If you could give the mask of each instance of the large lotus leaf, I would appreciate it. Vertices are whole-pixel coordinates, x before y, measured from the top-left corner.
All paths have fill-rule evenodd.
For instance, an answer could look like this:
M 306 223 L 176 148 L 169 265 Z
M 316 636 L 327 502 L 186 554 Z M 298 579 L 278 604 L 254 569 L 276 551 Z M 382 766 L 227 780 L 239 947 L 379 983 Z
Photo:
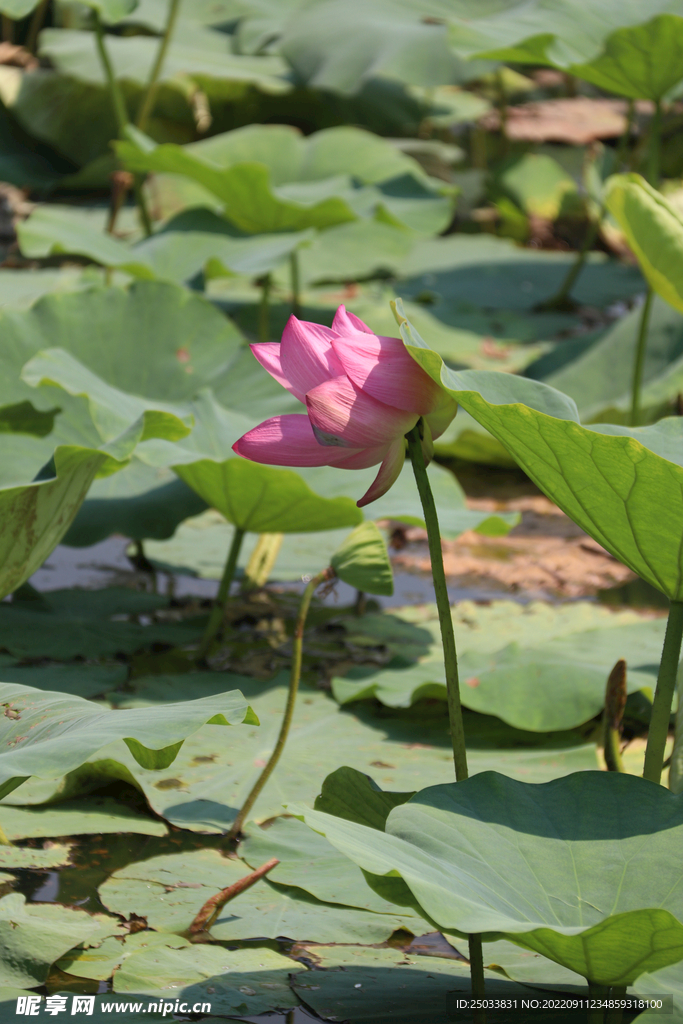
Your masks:
M 378 184 L 410 174 L 424 182 L 428 180 L 418 163 L 386 140 L 364 130 L 347 126 L 333 127 L 304 136 L 290 125 L 260 125 L 254 124 L 185 146 L 185 150 L 224 169 L 246 162 L 256 162 L 269 167 L 274 186 L 303 182 L 324 181 L 340 175 L 348 175 L 365 184 Z
M 448 199 L 435 199 L 435 188 L 416 162 L 390 145 L 359 129 L 340 127 L 321 131 L 304 140 L 290 127 L 253 125 L 184 147 L 166 145 L 154 147 L 145 137 L 131 131 L 128 141 L 117 143 L 117 152 L 132 170 L 186 175 L 218 197 L 225 205 L 225 215 L 239 228 L 251 233 L 331 227 L 382 210 L 382 216 L 392 222 L 419 225 L 420 218 L 436 216 L 434 231 L 444 227 L 448 217 Z M 361 182 L 365 188 L 353 188 L 353 180 Z M 430 214 L 428 208 L 436 202 L 437 208 Z M 385 183 L 384 189 L 367 188 Z
M 149 153 L 139 149 L 130 141 L 116 143 L 116 150 L 119 157 L 128 169 L 137 172 L 161 172 L 186 175 L 216 195 L 224 203 L 224 215 L 240 229 L 250 233 L 286 231 L 300 231 L 312 227 L 321 229 L 356 219 L 356 215 L 346 199 L 333 195 L 308 202 L 280 198 L 272 192 L 269 169 L 257 163 L 239 164 L 224 170 L 206 160 L 189 153 L 182 147 L 171 144 L 162 144 Z M 344 182 L 337 182 L 336 190 L 350 191 Z
M 607 424 L 589 428 L 580 426 L 575 402 L 540 382 L 484 371 L 453 372 L 403 321 L 401 331 L 409 351 L 420 365 L 508 449 L 532 480 L 583 529 L 611 553 L 672 600 L 683 600 L 681 525 L 683 469 L 680 442 L 683 426 L 678 418 L 666 419 L 651 427 L 633 428 Z
M 536 372 L 533 367 L 528 370 L 529 375 L 546 383 L 574 399 L 583 422 L 599 421 L 603 416 L 609 420 L 608 410 L 619 409 L 630 413 L 632 374 L 642 310 L 637 309 L 626 314 L 580 356 L 550 374 Z M 674 398 L 681 390 L 681 359 L 683 355 L 683 317 L 657 296 L 652 305 L 644 363 L 642 405 L 649 409 L 667 398 Z
M 296 819 L 279 817 L 265 830 L 250 826 L 247 837 L 240 846 L 240 855 L 250 867 L 255 868 L 274 857 L 280 862 L 268 876 L 272 882 L 302 889 L 321 901 L 354 907 L 380 914 L 396 915 L 396 906 L 375 893 L 366 883 L 361 871 L 321 836 Z M 415 931 L 425 926 L 425 922 L 410 908 L 401 908 L 408 919 L 405 924 Z
M 169 45 L 160 73 L 160 81 L 168 83 L 181 76 L 209 82 L 216 80 L 233 85 L 248 84 L 272 93 L 285 92 L 290 88 L 285 78 L 286 64 L 278 56 L 252 57 L 232 53 L 226 33 L 200 29 L 182 38 L 177 26 L 175 37 Z M 106 81 L 96 47 L 94 33 L 64 29 L 43 29 L 40 38 L 40 54 L 46 56 L 62 75 L 94 85 L 105 85 Z M 107 50 L 117 78 L 145 87 L 158 50 L 159 40 L 147 35 L 110 35 L 106 39 Z
M 207 723 L 225 725 L 247 723 L 254 724 L 258 721 L 239 691 L 172 705 L 161 705 L 153 710 L 137 709 L 125 712 L 111 712 L 83 699 L 10 683 L 1 683 L 0 697 L 6 710 L 3 722 L 3 750 L 0 756 L 1 793 L 5 796 L 33 774 L 44 779 L 57 778 L 77 768 L 91 756 L 113 741 L 123 739 L 137 763 L 151 770 L 167 767 L 173 762 L 185 739 Z
M 467 56 L 475 55 L 519 63 L 550 64 L 569 70 L 592 61 L 601 54 L 609 37 L 620 29 L 642 24 L 644 12 L 651 17 L 666 13 L 683 14 L 680 0 L 651 0 L 645 12 L 638 0 L 590 0 L 582 7 L 582 18 L 576 19 L 576 10 L 570 0 L 533 0 L 523 5 L 512 4 L 491 16 L 468 20 L 453 18 L 450 39 L 455 51 Z M 639 59 L 644 63 L 647 58 L 644 52 Z
M 64 867 L 69 864 L 72 850 L 71 846 L 63 843 L 53 843 L 43 849 L 10 845 L 0 847 L 0 868 L 6 868 L 12 870 L 50 870 Z
M 302 940 L 332 942 L 384 941 L 398 928 L 425 924 L 422 919 L 393 906 L 387 914 L 318 900 L 301 889 L 263 880 L 230 902 L 221 912 L 211 931 L 213 938 L 222 941 L 262 937 L 275 938 L 282 936 Z M 215 850 L 203 850 L 190 853 L 165 855 L 116 870 L 99 889 L 100 899 L 112 911 L 128 916 L 133 912 L 146 917 L 149 925 L 159 931 L 182 933 L 188 928 L 196 914 L 210 896 L 250 873 L 251 868 L 241 860 L 226 860 Z
M 119 708 L 149 708 L 152 714 L 157 704 L 239 686 L 263 724 L 259 729 L 234 730 L 227 745 L 219 731 L 208 728 L 189 738 L 171 768 L 158 772 L 142 768 L 120 744 L 101 750 L 91 761 L 59 783 L 33 779 L 6 799 L 13 804 L 35 804 L 58 798 L 67 800 L 121 778 L 142 790 L 152 809 L 183 829 L 214 832 L 228 829 L 274 746 L 287 696 L 287 680 L 284 672 L 269 682 L 207 674 L 203 681 L 197 674 L 153 677 L 132 681 L 133 693 L 111 695 Z M 404 712 L 362 706 L 342 710 L 329 695 L 305 687 L 297 703 L 291 732 L 277 771 L 268 781 L 253 811 L 258 822 L 283 812 L 283 806 L 294 800 L 313 801 L 319 792 L 320 780 L 343 763 L 376 777 L 379 784 L 405 791 L 453 778 L 452 752 L 442 705 Z M 494 718 L 466 712 L 471 773 L 495 768 L 517 778 L 541 781 L 597 766 L 595 747 L 578 732 L 542 735 L 513 729 Z
M 316 971 L 300 972 L 292 976 L 292 987 L 306 1005 L 326 1020 L 349 1020 L 363 1024 L 383 1024 L 387 1022 L 410 1024 L 429 1020 L 430 1024 L 448 1024 L 462 1014 L 465 1020 L 467 1012 L 457 1007 L 457 998 L 471 995 L 471 978 L 468 964 L 458 960 L 416 956 L 398 949 L 345 946 L 329 947 L 307 946 L 307 955 L 315 957 Z M 538 997 L 538 993 L 506 980 L 487 970 L 485 974 L 486 998 L 514 999 Z M 539 1020 L 545 1020 L 544 1014 L 539 1014 Z
M 642 24 L 617 30 L 607 37 L 602 53 L 589 62 L 572 66 L 571 73 L 607 91 L 635 99 L 660 100 L 680 82 L 682 76 L 678 55 L 683 44 L 683 9 L 680 4 L 669 4 L 671 8 L 676 10 L 676 14 L 661 14 Z
M 134 833 L 140 835 L 165 836 L 168 830 L 163 822 L 138 812 L 129 806 L 110 797 L 95 796 L 73 801 L 65 801 L 54 806 L 23 808 L 3 805 L 0 810 L 0 823 L 9 841 L 27 838 L 122 833 Z
M 57 206 L 44 206 L 37 209 L 17 227 L 21 251 L 26 257 L 39 259 L 60 254 L 75 254 L 86 257 L 101 265 L 126 271 L 135 277 L 157 279 L 181 284 L 210 269 L 211 276 L 237 274 L 262 275 L 273 270 L 301 245 L 309 240 L 311 233 L 301 232 L 257 237 L 236 237 L 228 222 L 211 214 L 208 210 L 196 211 L 195 222 L 209 221 L 209 230 L 202 230 L 183 225 L 181 231 L 172 221 L 163 231 L 131 247 L 73 215 L 70 208 Z M 219 230 L 224 224 L 226 231 Z
M 315 493 L 296 472 L 257 464 L 238 458 L 232 458 L 222 462 L 203 460 L 175 467 L 177 474 L 200 495 L 206 503 L 219 511 L 228 521 L 245 530 L 258 533 L 269 532 L 299 533 L 305 531 L 328 530 L 362 523 L 363 515 L 350 497 L 327 498 Z
M 179 998 L 188 1007 L 206 1003 L 214 1014 L 261 1014 L 274 1009 L 287 1009 L 299 1003 L 289 986 L 289 975 L 293 962 L 287 957 L 268 948 L 231 950 L 210 945 L 178 946 L 166 936 L 166 941 L 140 950 L 124 960 L 114 977 L 113 989 L 118 993 L 145 993 L 150 999 L 174 1001 Z
M 360 591 L 380 595 L 391 596 L 394 590 L 392 569 L 385 542 L 376 524 L 371 520 L 356 527 L 348 536 L 332 556 L 331 565 L 339 579 Z
M 203 620 L 180 623 L 154 622 L 148 625 L 126 620 L 133 615 L 147 614 L 167 604 L 166 599 L 117 588 L 96 591 L 78 590 L 58 590 L 45 594 L 41 602 L 27 601 L 0 604 L 0 645 L 16 657 L 25 658 L 47 657 L 63 661 L 78 657 L 95 658 L 131 653 L 154 643 L 176 644 L 195 641 L 204 626 Z M 116 686 L 117 677 L 110 669 L 92 668 L 92 678 L 84 682 L 75 666 L 54 666 L 43 669 L 9 669 L 4 674 L 4 680 L 53 691 L 58 683 L 60 691 L 83 697 L 92 697 Z
M 486 714 L 493 714 L 514 727 L 542 732 L 574 728 L 598 714 L 604 705 L 606 680 L 615 662 L 622 657 L 627 660 L 629 693 L 646 687 L 653 690 L 664 636 L 665 620 L 657 619 L 618 625 L 618 621 L 609 622 L 601 629 L 594 620 L 586 631 L 576 630 L 543 642 L 542 624 L 530 647 L 524 641 L 499 647 L 505 641 L 501 635 L 490 638 L 484 649 L 468 649 L 467 627 L 459 655 L 460 676 L 464 684 L 461 695 L 464 706 Z M 333 679 L 333 693 L 340 703 L 376 697 L 388 706 L 405 707 L 424 697 L 446 699 L 445 677 L 440 650 L 438 646 L 429 653 L 429 660 L 411 664 L 404 661 L 384 669 L 354 668 L 346 677 Z M 456 643 L 461 638 L 456 617 Z
M 39 568 L 69 528 L 96 475 L 108 475 L 123 468 L 140 440 L 156 436 L 181 436 L 188 429 L 173 415 L 146 412 L 116 438 L 99 447 L 89 447 L 61 445 L 55 448 L 51 461 L 32 483 L 0 487 L 0 519 L 4 525 L 0 545 L 0 595 L 5 595 L 15 590 Z
M 123 938 L 113 936 L 106 938 L 97 946 L 77 946 L 65 954 L 56 964 L 59 970 L 76 977 L 103 981 L 109 979 L 114 971 L 120 967 L 123 962 L 145 950 L 163 947 L 179 949 L 190 945 L 189 940 L 181 937 L 146 930 L 129 934 Z
M 313 87 L 349 94 L 357 92 L 367 80 L 380 76 L 420 86 L 432 87 L 460 82 L 479 75 L 488 68 L 482 61 L 473 67 L 460 60 L 448 46 L 447 30 L 442 20 L 447 11 L 445 4 L 414 4 L 353 0 L 328 0 L 324 2 L 304 6 L 289 20 L 280 43 L 280 51 L 292 65 L 298 79 Z
M 310 825 L 373 876 L 400 876 L 431 919 L 444 930 L 508 938 L 555 961 L 595 983 L 605 985 L 631 984 L 642 972 L 656 970 L 683 958 L 683 889 L 681 869 L 675 854 L 683 827 L 682 799 L 636 777 L 615 773 L 586 772 L 540 786 L 519 783 L 494 773 L 423 791 L 390 813 L 384 833 L 316 811 L 300 811 Z
M 584 984 L 584 978 L 539 954 L 521 947 L 505 940 L 487 943 L 482 947 L 485 967 L 511 980 L 527 984 L 542 986 L 560 985 L 567 990 Z M 465 951 L 461 955 L 467 955 L 467 944 L 451 936 L 450 941 L 455 947 Z
M 25 897 L 18 894 L 11 894 L 0 899 L 0 946 L 3 952 L 0 968 L 1 984 L 34 987 L 44 983 L 52 963 L 78 943 L 94 944 L 118 931 L 118 922 L 103 915 L 90 915 L 79 909 L 52 904 L 34 905 L 26 904 Z
M 653 289 L 676 309 L 683 313 L 683 219 L 678 211 L 656 190 L 651 187 L 639 174 L 613 175 L 606 184 L 605 202 L 609 211 L 617 220 L 637 258 L 645 276 Z

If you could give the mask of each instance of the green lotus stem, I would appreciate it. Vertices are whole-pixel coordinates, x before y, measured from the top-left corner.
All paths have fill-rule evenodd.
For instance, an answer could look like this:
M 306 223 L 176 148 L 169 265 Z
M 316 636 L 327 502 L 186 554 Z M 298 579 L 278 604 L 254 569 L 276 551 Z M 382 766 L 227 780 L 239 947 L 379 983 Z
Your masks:
M 300 288 L 300 280 L 298 254 L 296 251 L 292 251 L 289 258 L 290 264 L 291 285 L 292 299 L 292 314 L 299 318 L 301 313 Z
M 8 16 L 3 14 L 2 17 L 2 41 L 12 43 L 14 42 L 14 20 Z
M 246 530 L 236 527 L 226 561 L 215 603 L 210 614 L 208 622 L 197 653 L 197 658 L 204 658 L 207 653 L 214 638 L 218 632 L 224 617 L 230 588 L 234 578 L 238 559 Z
M 474 998 L 484 999 L 485 995 L 485 984 L 482 939 L 480 934 L 469 934 L 469 956 L 472 994 Z M 473 1024 L 486 1024 L 486 1010 L 473 1010 Z
M 125 130 L 129 122 L 128 114 L 123 93 L 116 78 L 106 46 L 103 25 L 98 12 L 94 11 L 95 36 L 98 53 L 105 77 L 116 119 L 119 137 L 125 140 Z M 142 191 L 140 178 L 136 176 L 134 180 L 133 188 L 141 222 L 146 238 L 152 234 L 151 220 Z M 117 216 L 111 214 L 108 229 L 113 232 Z
M 609 674 L 606 688 L 605 705 L 603 716 L 603 743 L 605 763 L 608 771 L 624 772 L 624 768 L 620 750 L 621 734 L 621 726 L 627 698 L 627 668 L 625 659 L 619 659 Z
M 49 0 L 41 0 L 34 12 L 29 27 L 25 44 L 26 49 L 34 55 L 36 51 L 38 34 L 43 24 L 46 12 L 49 4 Z
M 137 126 L 141 131 L 145 131 L 154 106 L 159 87 L 159 80 L 174 30 L 180 5 L 180 0 L 170 0 L 168 14 L 165 27 L 147 85 L 146 92 L 137 119 Z
M 268 342 L 270 339 L 270 307 L 269 303 L 272 284 L 271 274 L 266 274 L 260 279 L 259 283 L 261 287 L 261 299 L 259 309 L 258 334 L 260 342 Z
M 233 823 L 227 838 L 229 842 L 239 838 L 245 820 L 276 766 L 284 749 L 291 725 L 297 696 L 301 672 L 304 628 L 313 594 L 319 585 L 334 576 L 334 569 L 328 568 L 310 580 L 305 589 L 301 601 L 293 638 L 293 649 L 288 696 L 277 742 L 266 764 L 246 799 Z
M 437 608 L 443 645 L 449 717 L 456 781 L 468 779 L 468 772 L 455 639 L 443 561 L 440 532 L 436 508 L 426 469 L 420 434 L 420 422 L 406 436 L 408 443 L 408 455 L 411 460 L 418 490 L 424 512 Z
M 96 45 L 99 57 L 105 76 L 110 97 L 114 111 L 119 134 L 122 140 L 125 136 L 125 129 L 129 121 L 127 110 L 123 94 L 114 72 L 105 43 L 103 25 L 99 14 L 95 9 L 94 18 Z
M 640 404 L 644 364 L 653 296 L 653 289 L 649 287 L 641 313 L 634 363 L 632 385 L 631 418 L 631 426 L 638 426 L 640 417 Z
M 683 636 L 683 602 L 671 601 L 657 683 L 653 702 L 646 749 L 643 778 L 656 783 L 660 783 L 669 728 L 672 704 L 676 686 L 677 674 Z
M 659 188 L 661 172 L 661 121 L 662 109 L 661 100 L 657 100 L 655 104 L 655 110 L 651 124 L 648 142 L 648 147 L 647 178 L 650 184 L 655 188 Z

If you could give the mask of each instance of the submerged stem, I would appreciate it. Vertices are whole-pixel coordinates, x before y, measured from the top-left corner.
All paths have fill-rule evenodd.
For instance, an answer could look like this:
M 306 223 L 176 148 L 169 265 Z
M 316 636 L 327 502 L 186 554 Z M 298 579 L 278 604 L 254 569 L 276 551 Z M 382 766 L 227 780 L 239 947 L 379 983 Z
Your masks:
M 152 112 L 159 87 L 159 79 L 173 33 L 180 5 L 180 0 L 170 0 L 166 23 L 155 61 L 151 70 L 146 92 L 137 119 L 137 126 L 141 131 L 145 131 L 150 116 Z
M 456 781 L 467 779 L 468 775 L 463 718 L 460 695 L 457 656 L 451 611 L 446 582 L 441 545 L 441 539 L 436 508 L 426 469 L 418 424 L 407 435 L 408 449 L 425 518 L 436 601 L 443 644 L 449 717 Z
M 305 589 L 301 601 L 293 638 L 293 652 L 287 701 L 277 741 L 269 759 L 251 790 L 233 823 L 227 838 L 230 841 L 236 840 L 240 834 L 245 820 L 277 764 L 285 746 L 293 716 L 301 673 L 304 629 L 309 608 L 315 590 L 323 582 L 334 577 L 334 570 L 327 568 L 310 580 Z
M 653 295 L 653 290 L 649 287 L 641 314 L 633 371 L 631 413 L 631 426 L 637 426 L 640 418 L 640 403 L 644 363 Z
M 231 585 L 234 578 L 242 542 L 246 531 L 236 527 L 228 554 L 215 603 L 210 614 L 208 622 L 197 653 L 198 658 L 204 658 L 208 652 L 211 644 L 219 629 L 223 619 Z
M 671 601 L 657 683 L 652 708 L 644 765 L 643 778 L 656 783 L 660 783 L 675 688 L 683 634 L 683 602 Z

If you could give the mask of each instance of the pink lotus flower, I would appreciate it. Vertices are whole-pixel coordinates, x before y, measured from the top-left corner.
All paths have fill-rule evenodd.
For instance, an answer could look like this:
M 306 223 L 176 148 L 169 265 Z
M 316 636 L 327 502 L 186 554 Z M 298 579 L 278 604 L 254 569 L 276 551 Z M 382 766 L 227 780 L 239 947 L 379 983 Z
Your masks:
M 385 494 L 395 482 L 403 466 L 406 448 L 404 436 L 423 416 L 426 425 L 424 445 L 428 458 L 431 454 L 431 439 L 440 436 L 456 414 L 457 404 L 416 364 L 399 339 L 376 336 L 359 318 L 339 306 L 331 329 L 290 317 L 280 343 L 260 343 L 249 346 L 261 365 L 307 408 L 307 415 L 292 414 L 273 417 L 248 432 L 232 446 L 236 454 L 256 462 L 281 466 L 333 466 L 346 469 L 362 469 L 381 463 L 376 479 L 357 504 L 360 508 Z

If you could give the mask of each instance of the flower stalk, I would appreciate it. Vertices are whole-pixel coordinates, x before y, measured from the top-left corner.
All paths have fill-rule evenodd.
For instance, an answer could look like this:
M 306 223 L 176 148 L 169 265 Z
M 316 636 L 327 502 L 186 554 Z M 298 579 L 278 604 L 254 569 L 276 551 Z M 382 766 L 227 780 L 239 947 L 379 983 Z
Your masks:
M 151 70 L 145 95 L 137 119 L 137 126 L 141 131 L 145 131 L 154 106 L 159 87 L 159 80 L 174 30 L 180 5 L 180 0 L 170 0 L 167 19 L 155 61 Z
M 468 770 L 456 648 L 451 610 L 446 581 L 437 511 L 427 472 L 422 443 L 422 420 L 407 435 L 408 451 L 423 509 L 426 524 L 435 595 L 443 645 L 449 719 L 456 781 L 462 781 L 468 778 Z M 483 998 L 485 989 L 482 941 L 480 935 L 470 934 L 469 939 L 469 958 L 473 997 Z M 486 1015 L 484 1010 L 476 1010 L 473 1014 L 474 1024 L 485 1024 Z
M 240 810 L 228 834 L 228 841 L 235 841 L 239 839 L 244 822 L 278 763 L 284 749 L 291 726 L 301 674 L 304 630 L 307 616 L 314 592 L 320 584 L 333 578 L 335 574 L 333 568 L 329 567 L 309 580 L 304 592 L 301 601 L 293 638 L 293 648 L 289 687 L 286 705 L 277 741 L 273 750 L 266 764 Z

